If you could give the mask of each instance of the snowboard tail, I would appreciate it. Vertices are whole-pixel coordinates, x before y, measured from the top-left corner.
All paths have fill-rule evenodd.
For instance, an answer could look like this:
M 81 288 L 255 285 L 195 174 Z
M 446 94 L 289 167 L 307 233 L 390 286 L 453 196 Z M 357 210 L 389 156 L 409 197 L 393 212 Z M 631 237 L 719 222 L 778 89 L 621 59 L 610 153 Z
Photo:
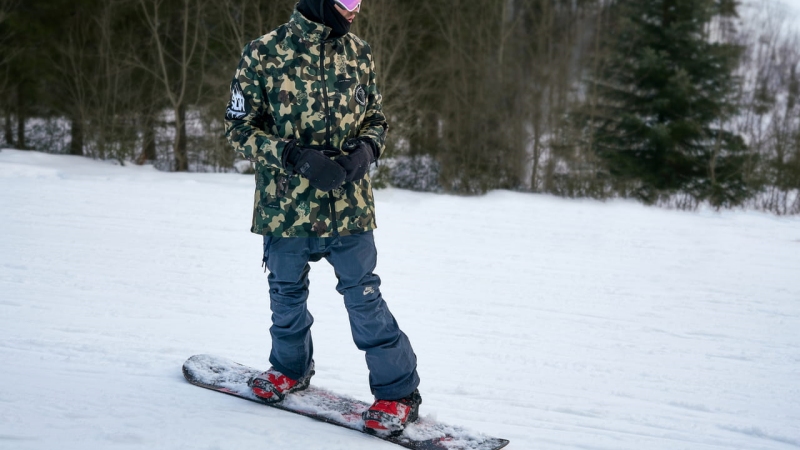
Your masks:
M 183 366 L 183 374 L 187 381 L 195 385 L 308 417 L 320 421 L 347 428 L 414 450 L 498 450 L 509 444 L 508 440 L 489 437 L 459 427 L 447 425 L 433 420 L 421 417 L 415 422 L 408 424 L 402 434 L 395 436 L 386 436 L 367 433 L 363 425 L 362 413 L 371 406 L 367 403 L 331 392 L 312 385 L 305 390 L 289 394 L 283 401 L 276 403 L 268 403 L 254 395 L 248 385 L 250 379 L 263 371 L 242 365 L 227 359 L 208 355 L 196 355 L 188 359 Z

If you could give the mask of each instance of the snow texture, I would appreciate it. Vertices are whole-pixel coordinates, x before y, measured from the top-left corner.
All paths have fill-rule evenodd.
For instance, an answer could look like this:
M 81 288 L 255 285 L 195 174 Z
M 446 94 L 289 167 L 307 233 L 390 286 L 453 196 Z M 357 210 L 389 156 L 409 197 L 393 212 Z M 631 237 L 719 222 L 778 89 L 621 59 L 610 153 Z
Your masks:
M 797 15 L 800 11 L 800 0 L 776 0 L 776 3 L 785 5 L 789 7 L 793 13 L 790 18 L 795 21 L 798 21 Z M 752 3 L 751 1 L 747 3 Z
M 378 228 L 376 235 L 383 294 L 419 356 L 423 416 L 512 440 L 507 449 L 680 450 L 786 450 L 800 448 L 800 218 L 741 211 L 691 213 L 651 208 L 627 201 L 600 202 L 504 192 L 469 198 L 388 189 L 376 191 Z M 246 175 L 160 173 L 151 167 L 121 166 L 75 157 L 2 150 L 0 160 L 0 449 L 262 449 L 391 450 L 399 447 L 365 435 L 192 386 L 183 379 L 181 365 L 194 353 L 218 354 L 252 367 L 268 367 L 270 311 L 259 237 L 249 233 L 254 181 Z M 315 385 L 370 403 L 364 355 L 354 347 L 333 271 L 324 261 L 312 266 L 310 308 L 315 317 Z

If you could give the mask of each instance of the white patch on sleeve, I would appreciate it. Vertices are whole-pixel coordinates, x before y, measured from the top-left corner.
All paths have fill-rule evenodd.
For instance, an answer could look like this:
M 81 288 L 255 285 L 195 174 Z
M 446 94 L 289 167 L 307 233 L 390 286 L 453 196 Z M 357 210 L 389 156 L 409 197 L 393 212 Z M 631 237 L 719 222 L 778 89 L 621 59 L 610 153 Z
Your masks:
M 227 110 L 227 117 L 231 119 L 241 119 L 246 115 L 245 106 L 245 101 L 243 93 L 239 84 L 234 82 L 231 86 L 231 98 Z

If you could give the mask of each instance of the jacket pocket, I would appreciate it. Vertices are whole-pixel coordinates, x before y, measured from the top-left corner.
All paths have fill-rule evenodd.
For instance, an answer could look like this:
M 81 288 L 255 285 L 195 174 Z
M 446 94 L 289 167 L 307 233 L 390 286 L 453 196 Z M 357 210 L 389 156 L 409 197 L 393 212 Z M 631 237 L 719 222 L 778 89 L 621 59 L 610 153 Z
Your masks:
M 259 206 L 265 209 L 281 209 L 281 200 L 287 196 L 291 188 L 289 176 L 284 172 L 269 168 L 262 168 L 258 173 L 256 183 L 256 187 L 260 194 L 260 202 Z

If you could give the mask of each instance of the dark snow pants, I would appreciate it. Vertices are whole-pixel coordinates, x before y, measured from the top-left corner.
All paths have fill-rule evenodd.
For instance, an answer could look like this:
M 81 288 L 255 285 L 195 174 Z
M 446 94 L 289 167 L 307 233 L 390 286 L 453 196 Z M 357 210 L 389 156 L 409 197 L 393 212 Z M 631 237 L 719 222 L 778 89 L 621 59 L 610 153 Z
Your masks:
M 377 254 L 372 231 L 353 235 L 327 238 L 292 238 L 264 237 L 264 261 L 269 272 L 270 299 L 272 314 L 270 363 L 278 370 L 293 379 L 300 379 L 309 370 L 313 354 L 313 345 L 310 330 L 314 320 L 307 308 L 309 263 L 325 258 L 333 267 L 338 280 L 337 291 L 344 296 L 344 301 L 349 317 L 352 335 L 356 346 L 365 352 L 371 390 L 375 398 L 390 400 L 402 398 L 413 392 L 420 383 L 416 368 L 416 358 L 408 338 L 401 330 L 380 293 L 380 278 L 372 272 L 376 268 Z

